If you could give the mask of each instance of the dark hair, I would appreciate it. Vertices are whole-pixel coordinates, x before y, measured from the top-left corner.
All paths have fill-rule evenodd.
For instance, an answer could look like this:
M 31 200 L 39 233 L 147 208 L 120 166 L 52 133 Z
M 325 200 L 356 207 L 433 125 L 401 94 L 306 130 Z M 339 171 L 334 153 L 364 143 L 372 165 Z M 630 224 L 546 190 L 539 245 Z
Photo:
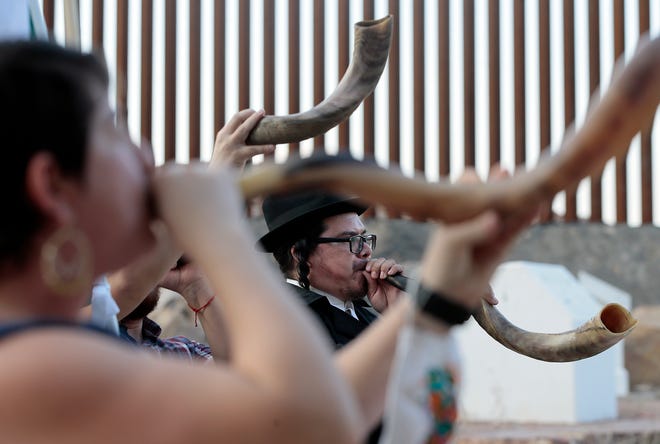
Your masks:
M 49 152 L 55 159 L 62 173 L 77 178 L 82 177 L 86 156 L 91 120 L 95 106 L 93 91 L 94 86 L 107 91 L 108 77 L 106 67 L 98 57 L 69 50 L 48 42 L 17 41 L 13 42 L 0 42 L 0 131 L 3 147 L 3 160 L 0 164 L 0 188 L 5 190 L 3 206 L 5 216 L 0 221 L 0 264 L 3 268 L 9 265 L 20 265 L 24 261 L 31 246 L 31 240 L 44 223 L 43 217 L 28 198 L 25 185 L 25 175 L 30 159 L 38 152 Z
M 147 295 L 133 311 L 120 320 L 120 324 L 124 324 L 126 320 L 127 321 L 139 320 L 144 318 L 154 311 L 159 301 L 160 297 L 160 287 L 154 287 Z
M 308 259 L 318 245 L 317 239 L 326 228 L 323 221 L 319 221 L 314 224 L 306 227 L 302 237 L 294 241 L 287 242 L 273 249 L 273 256 L 278 263 L 281 271 L 286 275 L 293 271 L 295 262 L 298 263 L 297 269 L 298 281 L 303 288 L 309 289 L 309 272 Z M 293 246 L 293 254 L 290 252 Z

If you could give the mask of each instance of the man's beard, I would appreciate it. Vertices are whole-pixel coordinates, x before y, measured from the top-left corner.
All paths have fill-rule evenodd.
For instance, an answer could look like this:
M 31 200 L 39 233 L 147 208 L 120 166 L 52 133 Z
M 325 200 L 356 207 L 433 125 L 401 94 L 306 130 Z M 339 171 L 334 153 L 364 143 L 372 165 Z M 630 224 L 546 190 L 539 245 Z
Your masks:
M 122 321 L 127 320 L 129 321 L 134 320 L 139 320 L 144 318 L 152 312 L 156 307 L 159 300 L 159 291 L 158 286 L 149 292 L 149 293 L 141 303 L 130 313 L 122 319 Z
M 368 288 L 368 284 L 366 278 L 360 273 L 360 281 L 359 288 L 356 288 L 353 292 L 353 289 L 348 295 L 348 300 L 354 301 L 359 300 L 363 298 L 367 295 Z

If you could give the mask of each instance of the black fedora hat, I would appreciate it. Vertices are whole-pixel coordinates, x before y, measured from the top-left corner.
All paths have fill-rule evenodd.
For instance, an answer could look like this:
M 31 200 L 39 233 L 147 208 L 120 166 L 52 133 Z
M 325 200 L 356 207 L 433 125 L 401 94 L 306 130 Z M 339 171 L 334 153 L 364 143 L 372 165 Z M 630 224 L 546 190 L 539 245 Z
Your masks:
M 273 252 L 277 247 L 304 237 L 305 229 L 310 222 L 317 222 L 335 215 L 354 212 L 360 215 L 369 207 L 362 204 L 358 198 L 342 196 L 325 193 L 321 191 L 306 191 L 300 192 L 268 196 L 263 200 L 262 208 L 265 221 L 269 231 L 258 240 L 265 252 Z

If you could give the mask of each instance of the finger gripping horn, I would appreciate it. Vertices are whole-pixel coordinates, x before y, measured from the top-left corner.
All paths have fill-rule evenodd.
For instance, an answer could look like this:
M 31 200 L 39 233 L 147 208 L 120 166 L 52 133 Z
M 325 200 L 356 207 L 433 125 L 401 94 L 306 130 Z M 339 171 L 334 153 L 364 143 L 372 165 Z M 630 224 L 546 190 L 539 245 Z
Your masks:
M 354 51 L 351 63 L 333 93 L 320 103 L 306 112 L 282 116 L 264 116 L 253 130 L 247 139 L 247 143 L 256 145 L 267 144 L 276 144 L 298 142 L 322 134 L 345 120 L 376 87 L 387 60 L 390 46 L 392 27 L 392 17 L 388 16 L 379 20 L 359 22 L 355 24 Z
M 550 362 L 569 362 L 588 358 L 602 352 L 618 342 L 630 333 L 637 323 L 628 310 L 619 304 L 611 303 L 604 306 L 598 314 L 578 328 L 567 332 L 554 334 L 530 332 L 517 327 L 507 320 L 497 309 L 483 300 L 482 305 L 473 316 L 479 325 L 492 337 L 499 343 L 516 352 L 535 359 Z

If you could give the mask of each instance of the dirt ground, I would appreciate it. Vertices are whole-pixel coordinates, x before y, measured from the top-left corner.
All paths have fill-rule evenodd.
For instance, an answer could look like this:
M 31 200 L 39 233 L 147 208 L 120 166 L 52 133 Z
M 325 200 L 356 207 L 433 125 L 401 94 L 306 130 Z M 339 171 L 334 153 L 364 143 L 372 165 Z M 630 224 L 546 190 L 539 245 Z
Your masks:
M 619 417 L 615 420 L 576 424 L 534 424 L 484 423 L 461 423 L 454 439 L 455 444 L 519 444 L 523 443 L 564 444 L 582 443 L 595 444 L 660 444 L 660 388 L 640 387 L 625 397 L 619 398 Z

